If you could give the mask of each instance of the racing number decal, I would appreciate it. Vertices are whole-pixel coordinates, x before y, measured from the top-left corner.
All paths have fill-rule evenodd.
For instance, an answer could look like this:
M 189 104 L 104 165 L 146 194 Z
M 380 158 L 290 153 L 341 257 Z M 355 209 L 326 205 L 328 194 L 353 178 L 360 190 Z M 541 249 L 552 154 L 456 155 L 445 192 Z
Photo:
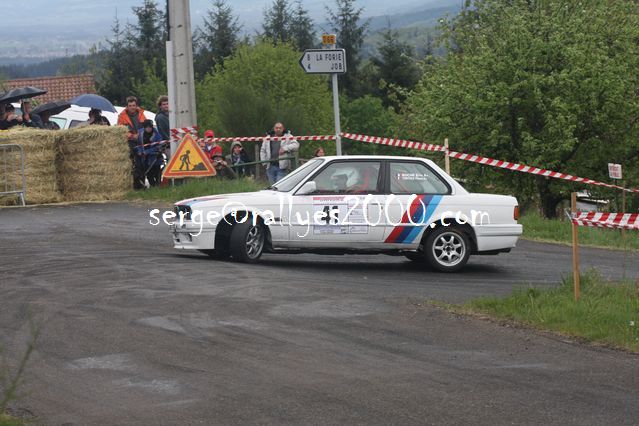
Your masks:
M 328 225 L 339 225 L 339 206 L 330 206 L 326 205 L 322 210 L 324 214 L 321 219 Z

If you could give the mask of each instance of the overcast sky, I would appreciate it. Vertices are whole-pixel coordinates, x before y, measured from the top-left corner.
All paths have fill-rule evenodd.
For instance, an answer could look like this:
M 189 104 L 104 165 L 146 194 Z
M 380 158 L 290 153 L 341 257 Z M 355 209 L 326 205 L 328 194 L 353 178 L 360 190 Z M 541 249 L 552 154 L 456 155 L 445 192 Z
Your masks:
M 4 37 L 14 37 L 21 33 L 48 31 L 56 29 L 63 33 L 76 32 L 107 32 L 116 15 L 123 21 L 133 21 L 131 8 L 142 4 L 143 0 L 23 0 L 18 8 L 15 2 L 2 9 L 3 22 L 0 26 L 0 35 Z M 391 2 L 387 0 L 360 0 L 355 3 L 363 8 L 366 16 L 390 15 L 440 3 L 450 3 L 450 0 L 395 0 Z M 226 3 L 231 5 L 241 24 L 249 31 L 260 26 L 264 9 L 271 4 L 273 0 L 230 0 Z M 301 0 L 308 11 L 317 24 L 326 20 L 325 6 L 335 8 L 335 0 Z M 213 2 L 212 0 L 190 0 L 193 23 L 194 27 L 201 22 L 201 18 Z M 164 9 L 166 0 L 158 0 L 158 5 Z M 2 0 L 3 4 L 9 0 Z

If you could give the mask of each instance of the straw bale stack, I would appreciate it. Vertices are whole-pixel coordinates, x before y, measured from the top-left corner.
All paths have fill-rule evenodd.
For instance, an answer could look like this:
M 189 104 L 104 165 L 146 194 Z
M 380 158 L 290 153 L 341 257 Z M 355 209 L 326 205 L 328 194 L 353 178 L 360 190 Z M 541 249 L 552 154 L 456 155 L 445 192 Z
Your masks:
M 17 144 L 23 146 L 25 160 L 26 194 L 27 203 L 43 203 L 60 202 L 63 198 L 59 190 L 56 162 L 56 140 L 57 132 L 45 130 L 40 130 L 25 128 L 18 128 L 0 132 L 0 144 Z M 0 205 L 16 204 L 17 197 L 0 197 Z
M 65 201 L 97 201 L 122 199 L 126 191 L 130 190 L 132 180 L 128 146 L 126 142 L 126 131 L 124 127 L 96 126 L 87 126 L 58 132 L 56 144 L 58 151 L 57 163 L 58 169 L 58 185 Z

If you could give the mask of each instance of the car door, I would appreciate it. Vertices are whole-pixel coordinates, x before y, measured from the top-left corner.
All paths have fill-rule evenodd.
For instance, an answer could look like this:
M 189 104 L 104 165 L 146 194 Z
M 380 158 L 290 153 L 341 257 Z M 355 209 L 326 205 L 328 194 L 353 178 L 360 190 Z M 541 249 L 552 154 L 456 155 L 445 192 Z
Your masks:
M 445 196 L 451 195 L 451 187 L 436 172 L 423 162 L 418 160 L 392 160 L 387 163 L 388 170 L 387 177 L 385 215 L 386 221 L 384 241 L 388 245 L 400 245 L 410 249 L 418 247 L 422 233 L 427 225 L 436 219 L 435 214 Z
M 313 194 L 294 195 L 290 217 L 291 228 L 290 240 L 300 246 L 313 244 L 319 247 L 366 248 L 383 241 L 385 231 L 382 216 L 383 202 L 379 202 L 379 198 L 383 198 L 382 190 L 383 176 L 382 162 L 377 160 L 333 160 L 309 179 L 315 182 L 316 190 Z

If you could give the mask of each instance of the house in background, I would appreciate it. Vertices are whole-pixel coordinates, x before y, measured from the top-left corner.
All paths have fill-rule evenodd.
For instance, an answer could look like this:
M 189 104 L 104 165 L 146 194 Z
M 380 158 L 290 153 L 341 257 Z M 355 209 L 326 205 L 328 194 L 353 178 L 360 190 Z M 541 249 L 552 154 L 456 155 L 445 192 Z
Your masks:
M 42 103 L 59 100 L 64 100 L 68 101 L 76 96 L 87 93 L 96 93 L 95 82 L 92 74 L 86 74 L 82 75 L 74 75 L 66 76 L 46 77 L 28 78 L 8 80 L 3 83 L 6 90 L 27 86 L 31 86 L 47 90 L 46 94 L 39 96 L 34 99 L 38 103 Z

